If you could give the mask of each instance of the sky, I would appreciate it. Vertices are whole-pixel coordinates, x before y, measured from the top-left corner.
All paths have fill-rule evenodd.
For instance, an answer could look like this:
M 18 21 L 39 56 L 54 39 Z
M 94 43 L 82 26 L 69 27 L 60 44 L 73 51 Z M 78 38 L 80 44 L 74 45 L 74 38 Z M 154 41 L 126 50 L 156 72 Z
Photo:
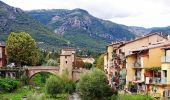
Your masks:
M 113 22 L 130 26 L 139 26 L 147 28 L 154 27 L 161 27 L 170 26 L 170 0 L 0 0 L 12 6 L 20 8 L 24 10 L 44 9 L 70 9 L 80 8 L 86 10 L 91 14 L 96 17 L 103 19 L 112 21 Z

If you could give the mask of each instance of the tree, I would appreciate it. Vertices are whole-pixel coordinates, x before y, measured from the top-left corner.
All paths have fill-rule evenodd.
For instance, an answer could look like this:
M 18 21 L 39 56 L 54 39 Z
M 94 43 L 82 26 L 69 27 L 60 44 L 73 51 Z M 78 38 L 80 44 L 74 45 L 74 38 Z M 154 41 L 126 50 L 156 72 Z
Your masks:
M 85 62 L 84 65 L 84 67 L 88 69 L 92 68 L 92 64 L 87 62 Z
M 36 65 L 39 60 L 38 53 L 38 49 L 37 49 L 35 40 L 28 34 L 24 32 L 16 33 L 12 32 L 9 36 L 6 42 L 6 48 L 9 59 L 10 62 L 14 62 L 18 67 L 25 65 Z
M 107 82 L 107 78 L 105 74 L 99 69 L 92 69 L 89 73 L 85 73 L 85 74 L 81 76 L 79 83 L 78 82 L 77 87 L 76 89 L 82 100 L 108 100 L 109 96 L 111 99 L 111 97 L 113 93 L 112 89 L 109 86 Z
M 103 54 L 99 56 L 96 60 L 96 65 L 95 66 L 100 69 L 103 70 L 104 70 L 104 55 Z
M 48 79 L 47 78 L 46 84 L 45 88 L 46 86 L 46 90 L 47 94 L 48 94 L 53 97 L 54 97 L 58 96 L 56 95 L 60 93 L 64 90 L 64 82 L 63 81 L 60 77 L 52 76 Z

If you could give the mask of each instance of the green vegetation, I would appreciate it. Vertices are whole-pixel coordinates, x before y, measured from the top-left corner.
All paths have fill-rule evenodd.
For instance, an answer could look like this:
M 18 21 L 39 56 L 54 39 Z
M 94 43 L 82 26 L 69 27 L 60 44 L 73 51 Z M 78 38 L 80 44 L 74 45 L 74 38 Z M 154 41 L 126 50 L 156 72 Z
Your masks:
M 52 59 L 49 59 L 46 64 L 48 66 L 58 66 L 59 65 L 57 61 Z
M 25 75 L 21 75 L 20 79 L 21 85 L 22 86 L 29 85 L 29 77 Z
M 160 68 L 162 67 L 153 67 L 149 68 L 146 68 L 146 71 L 152 71 L 156 72 L 162 69 Z
M 36 74 L 31 78 L 31 80 L 35 86 L 38 86 L 43 87 L 45 84 L 47 79 L 51 76 L 54 76 L 50 73 L 45 72 L 41 72 Z
M 0 78 L 0 92 L 11 92 L 17 89 L 19 85 L 19 81 L 13 78 Z
M 73 81 L 69 79 L 67 70 L 60 76 L 55 76 L 48 73 L 39 73 L 34 76 L 33 75 L 32 81 L 35 82 L 35 86 L 41 86 L 39 87 L 29 86 L 25 84 L 27 86 L 23 86 L 24 84 L 19 85 L 19 81 L 15 79 L 9 78 L 0 78 L 0 87 L 4 87 L 5 88 L 0 88 L 0 94 L 1 100 L 21 100 L 21 98 L 26 98 L 29 100 L 67 100 L 70 93 L 76 92 L 75 91 L 75 87 L 82 100 L 155 100 L 149 96 L 138 95 L 124 94 L 126 95 L 120 94 L 118 96 L 117 92 L 112 90 L 107 84 L 107 79 L 105 75 L 101 70 L 97 69 L 91 69 L 91 71 L 82 75 L 80 80 L 76 88 L 76 83 Z M 20 81 L 21 83 L 28 79 L 24 75 L 22 80 L 21 78 Z M 46 81 L 47 77 L 49 79 Z M 5 90 L 6 91 L 1 91 L 1 90 Z M 20 86 L 19 87 L 19 88 L 16 87 Z
M 27 96 L 27 100 L 46 100 L 47 99 L 45 94 L 41 93 L 40 94 L 38 93 L 35 93 L 31 94 Z
M 129 27 L 128 27 L 107 21 L 99 19 L 91 15 L 86 11 L 81 9 L 67 10 L 60 9 L 56 10 L 52 10 L 30 11 L 27 13 L 34 18 L 38 20 L 48 27 L 54 31 L 59 30 L 55 33 L 62 34 L 65 39 L 69 41 L 71 46 L 79 48 L 83 50 L 84 49 L 86 49 L 100 52 L 103 50 L 104 50 L 106 44 L 107 44 L 114 40 L 118 40 L 134 38 L 135 35 L 131 32 L 129 31 Z M 56 15 L 57 19 L 55 20 L 54 21 Z M 77 20 L 75 21 L 72 20 Z
M 85 74 L 81 76 L 79 83 L 78 82 L 77 87 L 76 89 L 82 100 L 108 100 L 108 98 L 109 98 L 113 95 L 114 91 L 109 87 L 111 86 L 108 86 L 107 82 L 107 78 L 104 73 L 105 72 L 100 71 L 102 70 L 96 69 L 92 69 L 89 73 L 85 73 Z
M 7 41 L 6 44 L 6 49 L 8 54 L 9 60 L 10 62 L 14 62 L 18 67 L 25 65 L 36 65 L 39 60 L 37 46 L 36 48 L 36 43 L 34 39 L 32 39 L 32 37 L 28 34 L 24 32 L 18 33 L 14 33 L 12 32 L 9 36 Z
M 36 41 L 37 43 L 38 41 L 38 46 L 42 48 L 49 49 L 65 46 L 67 42 L 66 41 L 66 40 L 62 38 L 62 37 L 58 35 L 53 33 L 53 31 L 48 28 L 47 27 L 31 17 L 23 11 L 21 9 L 15 8 L 15 9 L 12 7 L 3 3 L 4 2 L 0 1 L 0 6 L 1 4 L 0 11 L 1 15 L 0 17 L 1 21 L 0 28 L 0 41 L 6 41 L 7 38 L 10 32 L 15 32 L 17 33 L 22 32 L 26 32 L 30 34 Z
M 104 64 L 103 66 L 104 62 L 104 54 L 101 55 L 95 60 L 96 62 L 95 61 L 94 66 L 102 70 L 104 70 Z
M 26 86 L 27 87 L 24 87 L 20 88 L 15 91 L 8 93 L 3 93 L 5 92 L 1 93 L 0 94 L 1 100 L 22 100 L 20 99 L 24 96 L 26 96 L 32 93 L 33 91 L 33 90 Z
M 149 96 L 139 95 L 134 95 L 126 94 L 124 95 L 119 95 L 118 99 L 111 98 L 113 99 L 110 100 L 153 100 L 155 99 Z
M 69 80 L 68 72 L 69 71 L 65 70 L 60 77 L 61 77 L 64 83 L 64 92 L 67 93 L 71 94 L 71 93 L 75 92 L 76 86 L 76 85 L 75 81 L 74 81 L 70 79 Z
M 46 90 L 47 94 L 48 94 L 52 97 L 56 98 L 57 96 L 57 94 L 62 93 L 62 92 L 64 89 L 64 84 L 63 80 L 59 77 L 57 77 L 51 76 L 48 80 L 47 78 L 47 82 L 45 88 L 46 86 Z
M 85 62 L 84 65 L 84 67 L 88 69 L 92 68 L 92 64 L 87 62 Z

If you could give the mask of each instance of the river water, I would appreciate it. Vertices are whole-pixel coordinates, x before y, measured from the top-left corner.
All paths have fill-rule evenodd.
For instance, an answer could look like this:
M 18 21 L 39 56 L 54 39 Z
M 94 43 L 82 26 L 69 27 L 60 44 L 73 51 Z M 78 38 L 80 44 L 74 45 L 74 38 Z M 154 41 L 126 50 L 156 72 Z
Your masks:
M 73 94 L 69 96 L 69 100 L 81 100 L 77 93 L 73 93 Z

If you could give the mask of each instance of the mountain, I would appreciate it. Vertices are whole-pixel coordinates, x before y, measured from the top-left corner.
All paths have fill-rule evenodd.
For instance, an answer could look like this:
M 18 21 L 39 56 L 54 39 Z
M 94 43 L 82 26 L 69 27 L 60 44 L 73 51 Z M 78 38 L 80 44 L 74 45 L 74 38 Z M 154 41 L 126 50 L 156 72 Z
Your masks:
M 114 40 L 114 41 L 121 40 L 127 40 L 135 37 L 135 34 L 127 29 L 128 28 L 130 27 L 126 26 L 125 28 L 125 26 L 118 24 L 105 20 L 100 19 L 93 16 L 88 13 L 87 11 L 80 9 L 67 10 L 65 9 L 55 9 L 51 10 L 38 10 L 28 11 L 27 13 L 31 16 L 45 25 L 51 29 L 52 29 L 55 34 L 59 35 L 68 40 L 68 42 L 74 46 L 79 46 L 77 47 L 83 48 L 85 47 L 90 49 L 97 48 L 101 49 L 105 48 L 105 45 L 109 43 Z
M 5 41 L 10 33 L 11 32 L 21 32 L 23 31 L 28 33 L 38 42 L 36 43 L 42 44 L 38 46 L 45 47 L 50 47 L 55 46 L 59 47 L 65 45 L 66 45 L 67 41 L 58 35 L 54 35 L 53 31 L 52 31 L 38 21 L 33 18 L 26 13 L 22 10 L 21 9 L 12 7 L 8 5 L 1 1 L 0 2 L 0 41 Z
M 151 29 L 142 27 L 130 26 L 125 26 L 125 29 L 129 30 L 129 31 L 138 36 L 145 35 L 151 32 Z
M 157 32 L 161 33 L 165 35 L 170 35 L 170 26 L 166 26 L 168 27 L 157 27 L 151 28 L 152 31 L 150 32 Z
M 146 29 L 142 27 L 128 26 L 123 25 L 111 22 L 107 20 L 103 20 L 95 17 L 90 14 L 86 11 L 82 9 L 78 9 L 68 10 L 64 9 L 42 10 L 24 11 L 18 8 L 15 8 L 8 5 L 0 1 L 0 41 L 5 41 L 10 33 L 11 32 L 19 32 L 24 31 L 28 33 L 35 39 L 38 44 L 40 48 L 46 48 L 53 49 L 65 47 L 69 45 L 69 46 L 78 48 L 86 50 L 86 49 L 96 51 L 100 51 L 105 49 L 106 44 L 107 44 L 113 41 L 124 40 L 128 40 L 135 37 L 135 36 L 140 35 L 146 34 L 152 31 L 151 29 Z

